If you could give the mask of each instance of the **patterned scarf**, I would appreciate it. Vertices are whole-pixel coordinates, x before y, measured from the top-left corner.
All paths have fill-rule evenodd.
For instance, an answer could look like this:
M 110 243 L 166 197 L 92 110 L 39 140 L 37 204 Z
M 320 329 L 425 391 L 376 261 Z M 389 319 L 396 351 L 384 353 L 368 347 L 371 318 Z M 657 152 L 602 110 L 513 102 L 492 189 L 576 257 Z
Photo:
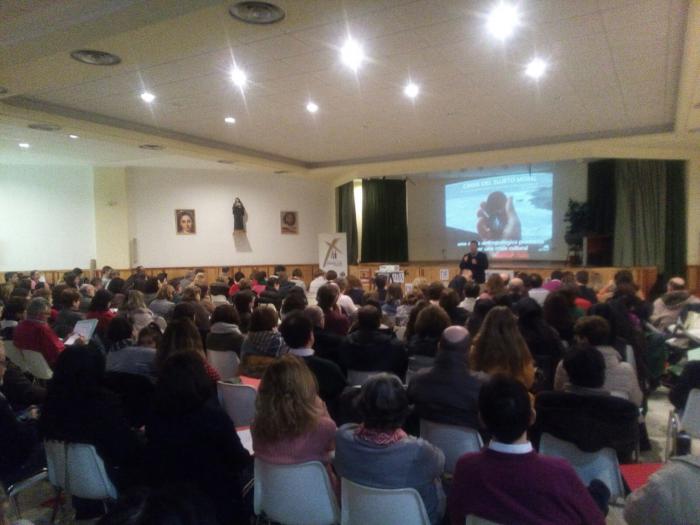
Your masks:
M 381 446 L 388 446 L 398 442 L 407 437 L 407 433 L 400 428 L 393 431 L 383 431 L 368 429 L 362 423 L 355 432 L 355 435 L 362 440 Z

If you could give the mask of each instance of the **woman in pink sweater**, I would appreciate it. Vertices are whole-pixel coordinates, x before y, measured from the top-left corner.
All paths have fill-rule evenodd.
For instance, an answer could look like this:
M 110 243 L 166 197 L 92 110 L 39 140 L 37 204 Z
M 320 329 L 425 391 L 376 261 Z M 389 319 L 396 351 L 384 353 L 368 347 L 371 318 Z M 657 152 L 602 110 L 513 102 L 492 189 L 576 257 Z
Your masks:
M 312 461 L 320 461 L 329 465 L 331 452 L 335 449 L 335 439 L 336 425 L 330 417 L 323 402 L 318 396 L 318 389 L 315 378 L 302 359 L 291 355 L 284 355 L 268 366 L 261 380 L 256 403 L 256 415 L 251 430 L 255 456 L 267 462 L 278 464 L 294 464 Z M 332 475 L 330 480 L 335 481 Z

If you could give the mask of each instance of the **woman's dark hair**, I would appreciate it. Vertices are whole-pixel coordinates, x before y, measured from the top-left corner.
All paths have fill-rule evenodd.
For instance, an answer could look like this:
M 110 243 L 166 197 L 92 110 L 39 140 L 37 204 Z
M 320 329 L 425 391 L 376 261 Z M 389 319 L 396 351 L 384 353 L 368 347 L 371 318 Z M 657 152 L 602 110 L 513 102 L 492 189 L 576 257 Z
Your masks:
M 113 295 L 107 290 L 101 289 L 96 291 L 94 296 L 91 301 L 89 308 L 89 311 L 96 312 L 100 312 L 108 310 L 113 297 Z
M 160 329 L 156 324 L 152 322 L 146 326 L 141 329 L 138 334 L 137 343 L 138 346 L 142 346 L 149 338 L 151 340 L 156 348 L 160 345 L 163 337 L 163 334 Z
M 124 317 L 115 317 L 109 324 L 107 330 L 107 339 L 113 343 L 131 338 L 133 334 L 133 328 L 130 322 Z
M 59 308 L 61 305 L 61 295 L 64 290 L 68 289 L 67 285 L 63 283 L 59 283 L 52 288 L 51 293 L 51 303 L 54 308 Z
M 329 284 L 325 284 L 320 287 L 317 292 L 317 303 L 320 308 L 325 312 L 329 310 L 336 302 L 339 295 L 339 292 L 335 285 Z
M 448 288 L 454 290 L 457 294 L 460 300 L 464 299 L 465 295 L 465 288 L 467 284 L 467 279 L 461 275 L 457 275 L 449 282 Z
M 240 316 L 241 315 L 250 313 L 250 305 L 255 301 L 255 296 L 253 292 L 249 290 L 241 290 L 233 296 L 233 302 Z
M 159 280 L 154 277 L 149 277 L 145 282 L 143 289 L 143 293 L 148 294 L 156 294 L 159 289 Z
M 377 275 L 374 280 L 375 287 L 379 290 L 383 289 L 386 287 L 388 280 L 386 276 L 387 275 Z
M 381 431 L 393 431 L 400 428 L 409 412 L 409 405 L 407 393 L 400 380 L 394 375 L 383 373 L 372 377 L 364 383 L 356 402 L 358 410 L 362 418 L 364 426 L 369 429 Z
M 176 352 L 169 356 L 160 367 L 157 386 L 154 397 L 154 405 L 156 412 L 170 415 L 187 414 L 200 407 L 208 400 L 212 393 L 212 380 L 207 374 L 202 356 L 195 352 Z
M 441 293 L 446 288 L 441 281 L 435 281 L 430 283 L 427 289 L 427 298 L 432 301 L 439 301 Z
M 358 329 L 368 331 L 376 330 L 380 328 L 382 315 L 381 310 L 375 306 L 371 305 L 365 305 L 358 309 L 357 314 L 357 323 Z
M 543 308 L 545 320 L 561 334 L 565 334 L 573 329 L 574 320 L 570 310 L 571 306 L 570 298 L 567 294 L 558 292 L 553 292 L 548 294 L 544 302 Z
M 181 302 L 176 304 L 173 310 L 172 319 L 173 320 L 186 318 L 191 320 L 195 318 L 196 314 L 196 309 L 193 303 L 189 302 Z
M 11 297 L 5 305 L 2 318 L 3 320 L 14 321 L 18 321 L 21 314 L 26 312 L 28 301 L 25 297 Z
M 543 283 L 543 279 L 541 275 L 537 273 L 532 273 L 529 277 L 527 284 L 530 288 L 538 288 L 542 287 Z
M 212 295 L 222 295 L 228 299 L 229 295 L 228 292 L 229 288 L 226 284 L 222 283 L 215 282 L 210 286 L 210 291 Z
M 237 282 L 244 278 L 245 278 L 245 274 L 243 272 L 239 271 L 236 271 L 234 275 L 234 281 Z
M 583 343 L 579 343 L 572 348 L 565 356 L 563 360 L 563 366 L 567 373 L 571 384 L 582 387 L 595 388 L 601 388 L 605 380 L 605 360 L 601 352 L 591 345 Z
M 439 301 L 439 305 L 447 312 L 453 312 L 459 305 L 461 301 L 460 297 L 455 290 L 450 288 L 447 288 L 442 291 Z
M 442 335 L 443 331 L 451 325 L 450 317 L 442 307 L 430 304 L 421 310 L 418 315 L 414 327 L 414 333 L 421 337 L 427 337 L 438 338 Z
M 116 295 L 116 294 L 123 293 L 125 283 L 124 279 L 118 277 L 114 277 L 108 282 L 107 290 Z
M 467 283 L 464 289 L 464 293 L 465 297 L 472 298 L 478 298 L 481 293 L 480 287 L 478 283 L 472 281 Z
M 467 322 L 467 329 L 473 338 L 478 333 L 485 318 L 489 311 L 497 305 L 493 300 L 487 299 L 481 299 L 476 301 L 472 315 L 469 318 Z
M 287 297 L 283 301 L 280 312 L 285 315 L 296 310 L 301 311 L 305 309 L 308 304 L 308 302 L 303 291 L 300 287 L 294 286 L 298 289 L 303 293 L 289 293 Z
M 168 325 L 157 348 L 155 359 L 155 363 L 156 369 L 160 372 L 164 364 L 171 356 L 181 353 L 189 353 L 196 354 L 200 359 L 204 359 L 204 350 L 201 336 L 196 326 L 192 320 L 188 318 L 172 320 Z
M 226 304 L 222 304 L 217 306 L 211 316 L 210 322 L 212 324 L 220 322 L 239 325 L 240 319 L 237 311 L 232 305 Z
M 257 307 L 253 310 L 250 322 L 249 329 L 250 332 L 258 332 L 271 330 L 277 326 L 279 318 L 276 309 L 272 306 L 262 305 Z
M 408 342 L 415 333 L 415 327 L 418 315 L 425 308 L 430 305 L 430 302 L 426 300 L 420 300 L 415 303 L 414 307 L 410 311 L 404 335 L 404 339 Z
M 60 353 L 55 365 L 52 379 L 49 383 L 46 403 L 50 405 L 53 400 L 62 404 L 67 399 L 80 399 L 95 393 L 101 389 L 103 383 L 105 371 L 105 356 L 95 347 L 78 345 L 66 347 L 64 351 Z M 47 408 L 46 412 L 51 412 Z
M 521 382 L 505 375 L 496 374 L 481 387 L 478 404 L 480 416 L 488 431 L 499 442 L 509 444 L 517 440 L 528 428 L 532 411 L 530 398 L 526 388 Z

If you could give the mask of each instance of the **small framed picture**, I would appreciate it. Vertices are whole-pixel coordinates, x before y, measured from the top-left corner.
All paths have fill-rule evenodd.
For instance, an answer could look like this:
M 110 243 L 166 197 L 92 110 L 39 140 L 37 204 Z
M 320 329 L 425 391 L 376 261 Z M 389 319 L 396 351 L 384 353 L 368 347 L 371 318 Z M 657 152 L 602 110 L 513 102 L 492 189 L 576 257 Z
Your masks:
M 196 229 L 195 210 L 191 209 L 175 209 L 176 227 L 176 231 L 178 235 L 192 235 L 196 234 Z
M 298 212 L 294 211 L 283 211 L 280 213 L 281 229 L 281 234 L 298 234 L 299 229 L 298 220 Z

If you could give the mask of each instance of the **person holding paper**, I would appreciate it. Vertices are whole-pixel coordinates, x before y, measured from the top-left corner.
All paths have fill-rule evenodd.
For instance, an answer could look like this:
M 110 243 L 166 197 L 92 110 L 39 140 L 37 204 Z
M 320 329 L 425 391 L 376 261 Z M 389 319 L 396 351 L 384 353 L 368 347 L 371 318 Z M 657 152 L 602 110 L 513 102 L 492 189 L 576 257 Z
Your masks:
M 471 271 L 473 279 L 476 283 L 483 284 L 485 281 L 485 270 L 489 268 L 488 256 L 483 252 L 478 251 L 478 241 L 472 240 L 470 243 L 470 251 L 464 255 L 459 266 L 461 273 L 465 270 Z

